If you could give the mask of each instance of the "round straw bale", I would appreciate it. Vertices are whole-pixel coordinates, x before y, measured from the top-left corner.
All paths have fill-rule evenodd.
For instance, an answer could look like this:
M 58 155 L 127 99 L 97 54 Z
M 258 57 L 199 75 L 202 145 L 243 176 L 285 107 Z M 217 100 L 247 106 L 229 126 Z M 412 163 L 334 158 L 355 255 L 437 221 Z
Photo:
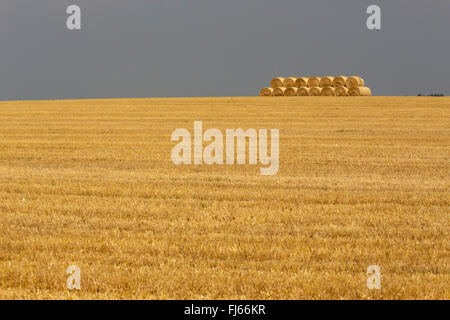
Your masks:
M 321 78 L 319 77 L 310 77 L 308 81 L 308 87 L 318 87 L 320 86 L 320 82 Z
M 348 77 L 344 76 L 337 76 L 339 77 L 335 77 L 333 81 L 333 86 L 336 87 L 345 87 Z
M 270 86 L 273 88 L 283 87 L 283 83 L 285 79 L 284 77 L 277 77 L 273 79 L 272 80 Z
M 364 79 L 358 76 L 352 76 L 348 78 L 346 82 L 346 86 L 349 88 L 354 87 L 364 87 Z
M 297 96 L 298 88 L 294 87 L 289 87 L 291 88 L 286 88 L 285 92 L 284 93 L 285 96 Z
M 309 96 L 309 94 L 310 88 L 306 87 L 302 87 L 298 88 L 298 90 L 297 95 L 300 96 Z
M 324 87 L 326 88 L 322 88 L 321 92 L 321 96 L 334 96 L 335 94 L 335 88 L 331 87 Z
M 284 96 L 284 93 L 286 89 L 285 87 L 277 87 L 279 88 L 275 88 L 273 94 L 273 96 Z
M 333 84 L 334 77 L 330 76 L 324 76 L 326 77 L 322 77 L 320 81 L 320 87 L 324 88 L 329 87 L 331 87 Z
M 351 96 L 372 96 L 370 88 L 366 87 L 351 87 L 349 90 L 348 95 Z
M 309 91 L 309 96 L 320 96 L 321 94 L 321 88 L 319 87 L 311 87 Z
M 309 78 L 307 77 L 300 77 L 299 79 L 298 77 L 295 83 L 295 87 L 299 88 L 303 87 L 307 87 L 308 85 Z
M 296 77 L 288 77 L 287 79 L 286 77 L 283 83 L 283 87 L 290 88 L 290 87 L 294 87 L 295 85 L 295 83 L 297 79 Z
M 348 96 L 348 93 L 349 89 L 344 86 L 339 86 L 335 88 L 335 96 Z
M 273 94 L 274 89 L 272 88 L 266 87 L 268 88 L 263 88 L 260 92 L 260 96 L 272 96 Z

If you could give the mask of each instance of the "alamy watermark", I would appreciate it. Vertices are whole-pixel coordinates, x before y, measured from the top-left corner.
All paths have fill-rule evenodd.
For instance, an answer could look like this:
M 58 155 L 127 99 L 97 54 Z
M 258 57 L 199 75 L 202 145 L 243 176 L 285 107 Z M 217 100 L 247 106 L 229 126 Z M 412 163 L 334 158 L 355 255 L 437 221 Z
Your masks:
M 66 24 L 67 29 L 72 30 L 81 30 L 81 10 L 80 6 L 76 5 L 71 5 L 67 7 L 66 12 L 69 16 L 67 17 Z M 366 12 L 369 16 L 366 21 L 366 25 L 369 30 L 381 30 L 381 10 L 380 6 L 376 5 L 368 5 Z
M 371 5 L 367 8 L 366 13 L 371 15 L 367 18 L 366 24 L 368 29 L 371 30 L 381 30 L 381 8 L 377 5 Z
M 81 8 L 77 5 L 71 5 L 67 7 L 66 12 L 69 15 L 66 21 L 66 26 L 68 30 L 81 30 Z
M 370 265 L 367 270 L 367 274 L 370 275 L 367 280 L 366 283 L 368 289 L 371 290 L 375 290 L 373 289 L 380 290 L 381 288 L 381 278 L 382 278 L 381 274 L 381 270 L 379 266 L 375 265 Z
M 75 289 L 80 290 L 81 288 L 81 271 L 79 267 L 75 265 L 72 265 L 67 268 L 66 273 L 71 275 L 67 278 L 66 283 L 66 285 L 69 290 L 73 290 Z
M 268 154 L 268 129 L 248 129 L 245 131 L 242 129 L 226 129 L 225 134 L 225 140 L 223 133 L 217 129 L 208 129 L 203 133 L 202 121 L 194 121 L 193 154 L 193 165 L 205 164 L 210 165 L 216 164 L 221 165 L 225 164 L 230 165 L 236 164 L 246 164 L 246 142 L 248 138 L 248 164 L 254 165 L 258 164 L 258 148 L 259 150 L 259 164 L 267 166 L 260 169 L 261 175 L 276 175 L 279 169 L 279 129 L 270 129 L 271 140 L 270 147 L 270 157 Z M 192 142 L 191 133 L 186 129 L 180 128 L 173 131 L 171 137 L 171 141 L 179 143 L 173 147 L 171 154 L 171 158 L 174 164 L 179 165 L 183 164 L 188 165 L 192 164 Z M 203 142 L 211 142 L 203 150 Z M 235 155 L 235 142 L 237 139 L 236 150 L 236 158 Z M 224 159 L 224 147 L 225 149 L 225 162 Z

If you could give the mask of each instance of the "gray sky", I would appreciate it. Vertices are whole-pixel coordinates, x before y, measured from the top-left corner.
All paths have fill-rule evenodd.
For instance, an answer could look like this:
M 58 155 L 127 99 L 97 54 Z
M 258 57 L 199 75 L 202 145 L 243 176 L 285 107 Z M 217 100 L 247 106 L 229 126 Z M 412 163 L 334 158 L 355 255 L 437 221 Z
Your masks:
M 450 0 L 392 0 L 386 1 L 366 0 L 93 0 L 0 0 L 0 100 L 27 99 L 201 96 L 254 96 L 277 75 L 342 75 L 361 74 L 375 95 L 413 95 L 432 92 L 450 94 Z M 66 27 L 66 7 L 72 4 L 80 5 L 82 12 L 82 31 L 69 31 Z M 371 4 L 380 5 L 382 10 L 382 31 L 371 31 L 366 28 L 366 8 Z

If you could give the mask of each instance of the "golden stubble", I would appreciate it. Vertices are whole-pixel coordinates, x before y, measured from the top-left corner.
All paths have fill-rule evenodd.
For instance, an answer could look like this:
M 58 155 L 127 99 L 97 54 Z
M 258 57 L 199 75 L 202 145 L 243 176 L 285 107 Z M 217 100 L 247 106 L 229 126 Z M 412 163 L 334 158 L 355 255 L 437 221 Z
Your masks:
M 361 97 L 353 98 L 229 98 L 199 98 L 0 102 L 0 298 L 9 299 L 362 299 L 449 299 L 450 278 L 449 255 L 449 177 L 450 100 L 446 98 Z M 260 165 L 176 166 L 171 161 L 171 133 L 177 128 L 186 128 L 192 132 L 194 119 L 203 121 L 203 128 L 280 129 L 280 170 L 276 176 L 260 176 Z M 81 291 L 69 291 L 66 287 L 66 267 L 78 265 L 82 271 Z M 381 266 L 382 290 L 368 290 L 366 270 L 369 265 Z

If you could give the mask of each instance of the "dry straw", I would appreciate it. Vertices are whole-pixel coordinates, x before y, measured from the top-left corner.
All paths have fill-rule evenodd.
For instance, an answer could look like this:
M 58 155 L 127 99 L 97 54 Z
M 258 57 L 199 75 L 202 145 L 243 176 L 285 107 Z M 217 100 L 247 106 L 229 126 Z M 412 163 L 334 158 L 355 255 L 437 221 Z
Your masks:
M 351 96 L 372 96 L 370 88 L 366 87 L 351 87 L 349 90 L 348 95 Z
M 365 82 L 361 77 L 355 75 L 350 77 L 345 76 L 305 77 L 276 77 L 271 80 L 270 87 L 261 89 L 260 96 L 330 96 L 371 96 L 372 94 L 370 88 L 364 86 Z
M 334 77 L 330 76 L 324 76 L 326 77 L 322 77 L 320 81 L 320 87 L 324 88 L 331 87 L 333 84 Z
M 344 86 L 340 86 L 335 88 L 335 96 L 348 96 L 348 93 L 349 89 Z
M 306 87 L 302 87 L 298 88 L 298 90 L 297 95 L 300 96 L 309 96 L 309 94 L 310 88 Z
M 298 88 L 294 87 L 289 87 L 288 89 L 287 87 L 284 93 L 285 96 L 296 96 L 298 91 Z
M 273 94 L 274 89 L 272 88 L 263 88 L 260 92 L 260 96 L 272 96 Z
M 364 87 L 365 84 L 364 79 L 358 76 L 352 76 L 348 78 L 346 82 L 346 86 L 349 88 L 354 87 Z
M 319 87 L 311 87 L 309 91 L 309 96 L 320 96 L 321 94 L 321 88 Z
M 337 76 L 339 77 L 335 77 L 333 81 L 333 86 L 336 87 L 345 87 L 348 79 L 348 77 L 344 76 Z
M 320 86 L 320 82 L 321 78 L 319 77 L 311 77 L 310 79 L 309 77 L 308 83 L 308 87 L 312 88 L 313 87 L 318 87 Z
M 309 86 L 308 85 L 309 78 L 307 77 L 300 77 L 299 79 L 298 77 L 295 83 L 295 86 L 298 88 L 305 87 Z
M 321 96 L 334 96 L 335 94 L 335 88 L 331 87 L 324 87 L 326 88 L 322 88 L 321 92 Z
M 286 89 L 285 87 L 277 87 L 279 88 L 275 88 L 273 94 L 273 96 L 284 96 L 284 93 Z
M 273 88 L 283 87 L 283 85 L 285 78 L 283 77 L 277 77 L 273 79 L 272 80 L 270 86 Z
M 295 85 L 295 83 L 297 79 L 296 77 L 288 77 L 287 79 L 286 77 L 283 83 L 283 87 L 290 88 L 290 87 L 294 87 Z

